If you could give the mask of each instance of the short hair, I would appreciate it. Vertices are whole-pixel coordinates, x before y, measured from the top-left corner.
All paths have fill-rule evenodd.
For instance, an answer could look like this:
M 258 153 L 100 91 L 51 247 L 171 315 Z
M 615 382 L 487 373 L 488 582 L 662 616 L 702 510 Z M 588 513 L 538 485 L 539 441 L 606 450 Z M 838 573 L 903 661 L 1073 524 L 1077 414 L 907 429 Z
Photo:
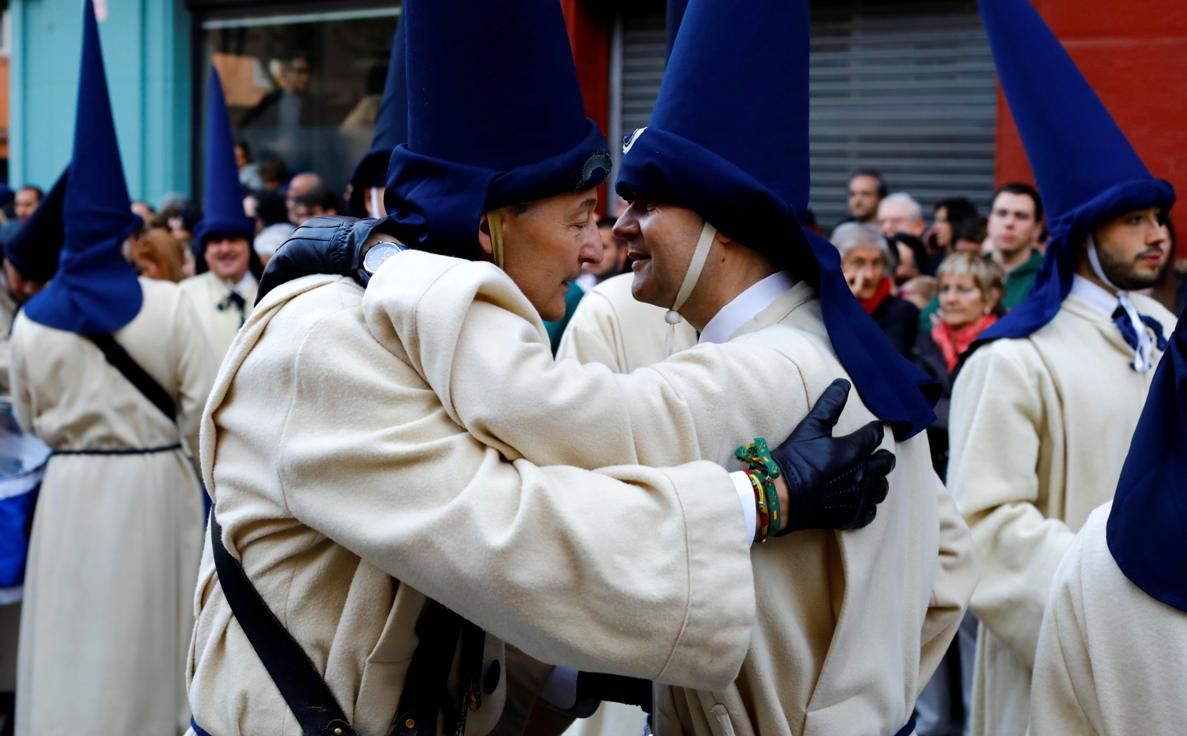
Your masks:
M 997 290 L 999 294 L 1004 293 L 1004 272 L 993 260 L 969 253 L 953 253 L 943 260 L 937 270 L 937 287 L 941 284 L 945 275 L 971 275 L 974 282 L 984 297 L 988 300 L 991 291 Z
M 915 219 L 923 220 L 923 209 L 919 202 L 909 194 L 902 192 L 897 192 L 884 197 L 879 207 L 887 205 L 901 204 L 907 207 L 909 216 Z
M 36 194 L 38 201 L 44 198 L 45 195 L 43 190 L 41 187 L 34 185 L 24 185 L 17 190 L 18 192 L 25 191 L 30 191 Z
M 847 222 L 836 227 L 831 234 L 830 240 L 840 253 L 842 259 L 851 250 L 857 247 L 869 247 L 876 248 L 881 252 L 884 262 L 889 266 L 890 258 L 890 251 L 889 244 L 876 227 L 867 223 Z
M 978 218 L 979 214 L 975 204 L 965 197 L 953 197 L 939 200 L 933 208 L 933 212 L 937 211 L 942 208 L 947 212 L 947 219 L 950 224 L 958 223 L 968 219 Z
M 877 183 L 877 193 L 880 199 L 887 196 L 889 190 L 885 179 L 880 171 L 873 169 L 858 169 L 853 172 L 846 183 L 851 183 L 855 178 L 862 177 L 867 177 L 875 179 Z
M 1028 184 L 1020 182 L 1009 182 L 1000 187 L 994 192 L 993 201 L 995 201 L 1000 194 L 1005 193 L 1028 196 L 1034 202 L 1035 216 L 1036 223 L 1044 221 L 1044 211 L 1042 201 L 1039 193 L 1036 188 Z
M 963 240 L 971 242 L 982 243 L 988 235 L 987 222 L 986 218 L 980 216 L 963 220 L 955 224 L 953 230 L 953 243 Z
M 610 228 L 614 227 L 618 219 L 610 215 L 607 215 L 600 218 L 597 222 L 598 229 Z
M 163 275 L 170 281 L 177 282 L 181 280 L 184 261 L 184 244 L 170 233 L 167 229 L 159 227 L 150 227 L 132 245 L 130 259 L 142 272 L 148 263 L 156 265 Z

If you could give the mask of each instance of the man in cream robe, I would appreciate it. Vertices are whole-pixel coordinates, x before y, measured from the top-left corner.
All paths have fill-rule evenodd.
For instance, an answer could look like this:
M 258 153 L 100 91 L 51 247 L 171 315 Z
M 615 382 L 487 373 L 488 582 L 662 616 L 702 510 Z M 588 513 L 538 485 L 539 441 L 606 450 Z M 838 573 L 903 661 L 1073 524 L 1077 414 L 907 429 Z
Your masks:
M 223 268 L 218 260 L 207 272 L 182 281 L 180 285 L 183 291 L 191 300 L 194 305 L 200 321 L 200 326 L 217 360 L 221 361 L 252 308 L 256 298 L 258 284 L 255 277 L 248 271 L 248 257 L 249 241 L 244 237 L 231 243 L 208 246 L 207 255 L 208 263 L 212 258 L 212 250 L 221 254 L 221 250 L 234 251 L 234 262 Z
M 1091 511 L 1112 497 L 1125 458 L 1122 452 L 1134 430 L 1154 372 L 1137 372 L 1130 364 L 1133 354 L 1105 309 L 1072 290 L 1055 319 L 1026 339 L 1000 340 L 978 350 L 964 367 L 954 390 L 951 415 L 952 459 L 949 482 L 975 539 L 983 574 L 970 604 L 981 622 L 974 687 L 974 732 L 992 734 L 1025 733 L 1028 693 L 1041 621 L 1057 566 Z M 1175 318 L 1154 301 L 1135 294 L 1132 298 L 1140 310 L 1171 328 Z M 1101 296 L 1101 288 L 1080 280 L 1085 295 Z
M 12 331 L 10 376 L 15 414 L 22 428 L 54 448 L 44 476 L 33 525 L 25 583 L 18 657 L 16 734 L 113 733 L 178 734 L 188 718 L 182 675 L 186 635 L 192 624 L 190 607 L 203 526 L 202 495 L 190 460 L 182 450 L 183 437 L 196 443 L 197 418 L 211 386 L 214 365 L 191 305 L 175 284 L 139 278 L 121 250 L 137 224 L 124 183 L 93 4 L 84 5 L 82 56 L 73 160 L 64 197 L 64 242 L 57 272 L 47 286 L 25 304 Z M 155 401 L 110 362 L 97 343 L 114 340 L 161 391 Z
M 698 347 L 628 376 L 569 361 L 554 362 L 536 312 L 506 276 L 489 266 L 409 251 L 394 258 L 372 279 L 362 305 L 373 334 L 393 354 L 404 355 L 439 396 L 446 413 L 478 439 L 508 457 L 593 468 L 630 462 L 666 466 L 704 458 L 729 465 L 739 437 L 751 432 L 776 438 L 791 431 L 788 417 L 801 416 L 832 380 L 845 375 L 832 352 L 811 287 L 775 278 L 775 294 L 728 331 L 728 342 Z M 659 733 L 752 734 L 784 729 L 807 734 L 895 732 L 910 716 L 916 696 L 942 657 L 957 628 L 975 578 L 968 533 L 931 468 L 925 437 L 893 445 L 898 461 L 889 496 L 873 525 L 857 533 L 801 532 L 756 548 L 752 553 L 760 614 L 740 676 L 731 684 L 689 688 L 664 677 L 652 678 L 679 687 L 662 690 L 659 701 Z M 869 421 L 872 415 L 854 394 L 835 430 L 843 433 Z M 648 557 L 635 541 L 632 548 L 630 578 L 641 572 Z M 561 664 L 574 663 L 542 652 L 536 655 Z M 440 320 L 441 314 L 464 315 L 463 319 Z
M 1182 697 L 1183 682 L 1187 679 L 1187 551 L 1187 488 L 1183 481 L 1187 452 L 1187 392 L 1183 391 L 1187 362 L 1187 324 L 1180 323 L 1171 337 L 1125 459 L 1114 500 L 1093 511 L 1071 545 L 1057 571 L 1040 633 L 1031 696 L 1030 733 L 1042 736 L 1076 733 L 1094 736 L 1180 733 L 1187 718 L 1187 700 Z
M 1152 176 L 1064 49 L 1028 0 L 998 0 L 980 4 L 1002 86 L 1019 128 L 1045 206 L 1050 234 L 1045 263 L 1028 298 L 982 335 L 983 346 L 974 348 L 955 384 L 951 401 L 949 485 L 972 531 L 983 573 L 970 605 L 981 623 L 974 677 L 972 731 L 979 736 L 1018 736 L 1026 731 L 1031 680 L 1040 628 L 1056 569 L 1090 512 L 1113 497 L 1127 447 L 1175 318 L 1161 305 L 1134 292 L 1159 282 L 1170 248 L 1159 221 L 1175 202 L 1173 187 Z

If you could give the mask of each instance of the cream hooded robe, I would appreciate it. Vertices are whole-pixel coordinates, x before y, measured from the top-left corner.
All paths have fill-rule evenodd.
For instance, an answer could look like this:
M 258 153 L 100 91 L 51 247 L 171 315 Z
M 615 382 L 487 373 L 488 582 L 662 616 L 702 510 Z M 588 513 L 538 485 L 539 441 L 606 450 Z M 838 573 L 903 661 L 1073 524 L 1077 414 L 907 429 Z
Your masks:
M 674 326 L 665 321 L 666 310 L 635 299 L 632 293 L 633 274 L 627 273 L 606 280 L 588 291 L 582 299 L 564 332 L 557 353 L 557 360 L 571 358 L 583 363 L 599 363 L 618 373 L 627 373 L 659 362 L 676 353 L 697 344 L 696 330 L 684 320 Z
M 981 623 L 974 676 L 973 733 L 979 736 L 1021 736 L 1027 729 L 1031 676 L 1039 632 L 1056 568 L 1089 513 L 1112 497 L 1155 370 L 1140 373 L 1130 368 L 1133 353 L 1108 315 L 1072 294 L 1052 321 L 1027 338 L 996 341 L 978 350 L 966 363 L 954 387 L 950 419 L 951 455 L 948 484 L 972 531 L 982 576 L 970 604 Z M 1162 323 L 1167 336 L 1174 330 L 1175 318 L 1155 301 L 1136 294 L 1131 296 L 1138 310 Z
M 754 591 L 748 542 L 733 481 L 721 466 L 699 461 L 668 468 L 625 466 L 595 472 L 504 458 L 469 435 L 448 413 L 397 343 L 375 341 L 363 321 L 362 289 L 349 279 L 313 275 L 280 286 L 259 303 L 224 360 L 202 424 L 202 467 L 230 553 L 240 560 L 254 586 L 313 661 L 356 730 L 364 736 L 387 734 L 416 643 L 415 624 L 428 596 L 487 630 L 482 705 L 467 718 L 467 735 L 488 734 L 506 709 L 522 717 L 531 705 L 507 680 L 538 690 L 543 680 L 521 671 L 501 642 L 511 642 L 536 659 L 707 688 L 722 687 L 734 678 L 745 655 L 754 621 Z M 233 616 L 222 592 L 207 543 L 195 598 L 197 617 L 186 674 L 195 722 L 213 736 L 292 736 L 298 726 Z M 440 316 L 448 321 L 466 316 L 459 312 Z
M 222 361 L 241 325 L 240 311 L 226 300 L 236 284 L 229 284 L 216 276 L 213 272 L 207 272 L 182 281 L 180 287 L 192 299 L 203 329 L 215 354 L 216 362 Z M 245 301 L 245 314 L 249 315 L 256 299 L 258 285 L 252 277 L 241 291 Z
M 1127 736 L 1131 734 L 1157 736 L 1183 733 L 1187 715 L 1184 685 L 1187 681 L 1187 614 L 1149 596 L 1122 573 L 1108 549 L 1105 531 L 1112 503 L 1093 511 L 1067 551 L 1055 575 L 1052 592 L 1039 635 L 1031 694 L 1030 733 L 1034 736 Z
M 53 455 L 47 465 L 34 520 L 26 577 L 18 659 L 16 734 L 177 734 L 189 723 L 183 677 L 186 644 L 192 625 L 192 592 L 202 545 L 203 509 L 201 490 L 191 461 L 179 448 L 141 455 Z M 141 278 L 144 303 L 136 318 L 115 333 L 115 339 L 176 401 L 178 424 L 167 418 L 83 336 L 38 324 L 21 312 L 12 334 L 11 375 L 14 409 L 20 425 L 58 451 L 99 450 L 140 450 L 173 446 L 185 438 L 195 446 L 199 416 L 213 380 L 215 364 L 192 307 L 175 284 Z
M 812 290 L 802 283 L 781 296 L 726 344 L 701 346 L 629 375 L 616 375 L 603 366 L 554 361 L 538 315 L 512 281 L 494 266 L 409 251 L 389 260 L 372 279 L 363 303 L 369 327 L 383 346 L 405 355 L 441 399 L 443 410 L 483 442 L 507 456 L 593 467 L 629 462 L 664 466 L 703 458 L 734 467 L 733 449 L 757 435 L 781 442 L 834 379 L 845 375 L 831 350 Z M 918 694 L 941 659 L 957 629 L 975 579 L 969 535 L 933 471 L 924 435 L 896 444 L 888 433 L 884 444 L 897 454 L 889 495 L 872 526 L 857 532 L 800 532 L 752 550 L 759 616 L 740 675 L 728 685 L 661 688 L 657 701 L 657 733 L 723 736 L 768 734 L 894 734 L 908 721 Z M 835 431 L 849 433 L 873 419 L 854 391 Z M 631 566 L 613 575 L 637 575 L 646 559 L 642 538 L 631 544 Z M 684 686 L 660 675 L 661 684 Z M 651 584 L 667 584 L 668 573 Z

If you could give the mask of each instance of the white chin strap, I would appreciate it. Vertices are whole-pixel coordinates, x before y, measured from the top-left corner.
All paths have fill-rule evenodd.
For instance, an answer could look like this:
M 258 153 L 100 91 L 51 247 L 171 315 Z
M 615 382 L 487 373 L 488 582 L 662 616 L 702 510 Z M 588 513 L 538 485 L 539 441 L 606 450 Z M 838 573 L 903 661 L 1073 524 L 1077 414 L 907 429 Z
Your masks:
M 1132 328 L 1138 336 L 1138 345 L 1134 352 L 1134 359 L 1131 365 L 1136 370 L 1140 372 L 1147 372 L 1153 368 L 1154 343 L 1141 319 L 1140 315 L 1133 303 L 1128 292 L 1115 285 L 1105 274 L 1099 258 L 1098 247 L 1093 238 L 1090 234 L 1087 244 L 1087 253 L 1091 268 L 1098 279 L 1116 292 L 1119 303 L 1131 324 Z
M 717 233 L 716 229 L 706 221 L 680 288 L 672 308 L 666 313 L 665 318 L 667 323 L 674 326 L 679 324 L 682 320 L 679 311 L 686 303 L 696 286 L 704 269 L 712 245 Z
M 370 188 L 370 208 L 372 217 L 381 219 L 384 217 L 382 200 L 379 188 Z

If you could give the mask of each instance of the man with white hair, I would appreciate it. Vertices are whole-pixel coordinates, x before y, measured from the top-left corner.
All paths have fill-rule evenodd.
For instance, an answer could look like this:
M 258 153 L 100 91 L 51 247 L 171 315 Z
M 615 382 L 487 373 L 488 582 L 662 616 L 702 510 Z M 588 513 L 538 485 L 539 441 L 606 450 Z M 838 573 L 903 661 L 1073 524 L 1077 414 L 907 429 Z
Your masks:
M 891 276 L 891 252 L 889 243 L 872 224 L 846 223 L 836 227 L 830 239 L 840 252 L 842 271 L 854 295 L 902 355 L 909 355 L 916 338 L 920 311 L 912 304 L 894 295 Z
M 916 255 L 915 250 L 903 241 L 909 238 L 916 239 L 922 247 L 922 236 L 926 229 L 922 205 L 908 193 L 898 192 L 889 195 L 880 202 L 877 213 L 877 225 L 881 233 L 894 247 L 891 252 L 894 275 L 899 283 L 920 274 L 922 265 Z

